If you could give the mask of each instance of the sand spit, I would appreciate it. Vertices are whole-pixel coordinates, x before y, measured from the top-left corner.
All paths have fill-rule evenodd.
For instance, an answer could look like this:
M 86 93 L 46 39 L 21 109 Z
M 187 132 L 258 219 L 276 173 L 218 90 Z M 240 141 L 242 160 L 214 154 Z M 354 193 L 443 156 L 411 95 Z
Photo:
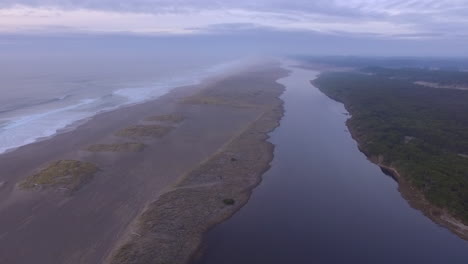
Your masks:
M 273 145 L 267 141 L 269 132 L 278 126 L 283 113 L 283 103 L 278 97 L 282 94 L 284 88 L 277 84 L 264 91 L 252 91 L 258 95 L 252 98 L 252 92 L 246 93 L 230 90 L 225 93 L 222 89 L 204 91 L 200 94 L 190 98 L 190 103 L 209 104 L 217 104 L 222 101 L 224 106 L 235 107 L 242 105 L 250 105 L 263 109 L 258 118 L 249 126 L 217 153 L 189 173 L 169 191 L 162 195 L 155 201 L 148 205 L 146 209 L 133 225 L 128 237 L 114 253 L 109 262 L 113 264 L 176 263 L 188 263 L 201 244 L 203 234 L 213 226 L 229 218 L 247 202 L 253 188 L 258 185 L 261 180 L 261 176 L 268 168 L 273 156 Z M 209 102 L 196 99 L 211 97 L 214 92 L 222 94 L 218 100 Z M 236 96 L 228 95 L 233 92 Z
M 266 64 L 222 76 L 195 86 L 180 87 L 156 100 L 100 114 L 72 130 L 61 133 L 52 138 L 22 147 L 0 156 L 0 263 L 61 263 L 66 264 L 89 263 L 104 263 L 123 246 L 130 242 L 127 252 L 133 256 L 133 263 L 157 252 L 161 253 L 160 259 L 170 259 L 169 264 L 188 258 L 199 243 L 203 230 L 229 216 L 246 201 L 251 188 L 259 181 L 260 168 L 265 169 L 271 157 L 272 146 L 265 142 L 266 132 L 276 125 L 281 113 L 279 96 L 284 87 L 274 82 L 286 73 L 276 65 Z M 45 188 L 41 191 L 22 190 L 17 186 L 30 176 L 41 173 L 44 165 L 66 160 L 93 164 L 100 169 L 94 177 L 70 196 L 65 196 L 51 188 Z M 219 98 L 228 104 L 184 103 L 184 98 L 193 98 L 206 96 Z M 181 242 L 178 232 L 191 241 L 181 255 L 174 255 Z M 146 121 L 147 116 L 174 115 L 167 121 Z M 157 221 L 166 223 L 167 233 L 150 229 Z M 145 144 L 145 149 L 135 152 L 122 151 L 134 147 L 128 143 Z M 158 249 L 153 247 L 158 242 L 155 236 L 159 239 L 176 240 Z M 199 224 L 195 224 L 185 211 L 193 213 L 195 207 L 202 214 L 194 217 Z M 183 115 L 184 121 L 173 122 L 175 115 Z M 145 237 L 147 244 L 133 239 L 140 236 Z M 153 211 L 162 204 L 166 206 L 164 211 Z M 124 131 L 125 137 L 116 136 L 116 131 Z M 52 172 L 63 166 L 59 164 L 53 167 Z M 236 107 L 247 104 L 256 107 Z M 70 162 L 72 168 L 79 165 L 74 162 Z M 180 220 L 171 218 L 180 214 Z M 158 263 L 156 259 L 152 259 L 150 263 Z M 234 148 L 241 145 L 247 148 Z

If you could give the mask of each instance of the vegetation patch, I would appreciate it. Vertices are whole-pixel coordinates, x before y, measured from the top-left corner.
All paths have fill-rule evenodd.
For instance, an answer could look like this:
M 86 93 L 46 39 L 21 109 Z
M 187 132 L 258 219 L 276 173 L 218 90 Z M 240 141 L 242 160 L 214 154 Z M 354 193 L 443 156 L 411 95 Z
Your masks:
M 460 90 L 430 89 L 414 84 L 412 80 L 419 79 L 442 83 L 466 83 L 465 73 L 451 73 L 426 70 L 373 70 L 371 75 L 354 72 L 323 74 L 313 82 L 323 92 L 335 100 L 343 102 L 352 116 L 347 123 L 353 135 L 360 144 L 360 149 L 370 157 L 382 157 L 379 164 L 395 168 L 410 184 L 418 189 L 431 204 L 448 210 L 452 215 L 468 224 L 468 161 L 458 153 L 468 153 L 468 92 Z
M 143 151 L 146 146 L 146 145 L 142 143 L 132 142 L 126 142 L 128 143 L 110 144 L 98 144 L 92 145 L 87 148 L 88 151 L 93 152 L 139 152 Z
M 117 136 L 124 137 L 128 137 L 132 138 L 139 137 L 152 137 L 157 138 L 162 137 L 169 133 L 169 132 L 174 128 L 165 126 L 157 125 L 136 125 L 121 130 L 116 133 Z
M 91 163 L 74 160 L 62 160 L 51 163 L 47 168 L 40 171 L 40 172 L 25 179 L 19 186 L 24 189 L 45 188 L 62 188 L 68 191 L 73 192 L 79 189 L 93 178 L 95 173 L 99 170 L 97 166 Z
M 228 199 L 224 199 L 223 202 L 225 205 L 234 205 L 235 204 L 235 200 L 230 198 Z
M 185 120 L 185 116 L 184 116 L 181 114 L 168 114 L 166 115 L 162 115 L 152 116 L 145 119 L 147 121 L 155 121 L 164 122 L 175 123 L 179 123 Z

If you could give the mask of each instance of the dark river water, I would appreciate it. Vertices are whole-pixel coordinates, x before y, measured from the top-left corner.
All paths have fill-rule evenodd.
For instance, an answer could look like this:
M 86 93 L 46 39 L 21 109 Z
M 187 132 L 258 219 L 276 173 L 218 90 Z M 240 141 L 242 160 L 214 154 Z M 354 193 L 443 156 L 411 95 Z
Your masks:
M 316 263 L 399 263 L 468 264 L 468 243 L 431 221 L 418 211 L 411 208 L 398 192 L 396 182 L 367 160 L 347 131 L 345 124 L 347 118 L 343 105 L 328 98 L 308 82 L 316 76 L 316 72 L 294 68 L 290 76 L 279 81 L 288 88 L 283 96 L 286 112 L 280 126 L 271 135 L 271 140 L 276 146 L 272 167 L 264 176 L 263 181 L 255 190 L 248 204 L 229 220 L 216 227 L 207 234 L 204 255 L 197 263 L 201 264 Z

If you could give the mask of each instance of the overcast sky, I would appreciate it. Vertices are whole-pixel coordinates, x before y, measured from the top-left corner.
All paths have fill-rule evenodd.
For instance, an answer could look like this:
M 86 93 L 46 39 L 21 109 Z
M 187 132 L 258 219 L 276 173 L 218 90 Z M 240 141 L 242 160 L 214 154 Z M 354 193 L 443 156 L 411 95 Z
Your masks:
M 377 43 L 381 41 L 393 41 L 400 48 L 406 45 L 414 47 L 424 43 L 433 46 L 438 50 L 451 49 L 449 53 L 463 55 L 468 49 L 468 0 L 335 0 L 154 0 L 0 0 L 0 34 L 24 34 L 41 35 L 78 33 L 171 36 L 183 36 L 249 33 L 287 35 L 294 36 L 308 34 L 325 39 L 343 38 Z M 428 52 L 435 52 L 423 47 Z

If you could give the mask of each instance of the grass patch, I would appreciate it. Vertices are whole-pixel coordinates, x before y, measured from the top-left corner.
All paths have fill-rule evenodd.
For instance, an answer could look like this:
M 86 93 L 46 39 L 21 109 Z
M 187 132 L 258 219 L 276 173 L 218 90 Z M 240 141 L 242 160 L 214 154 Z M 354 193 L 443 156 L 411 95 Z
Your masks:
M 92 145 L 87 148 L 88 151 L 93 152 L 141 152 L 146 146 L 145 144 L 141 143 L 137 143 L 127 142 L 129 143 L 111 144 L 98 144 Z
M 170 132 L 173 128 L 171 127 L 156 125 L 136 125 L 121 130 L 116 133 L 117 136 L 124 137 L 153 137 L 157 138 L 162 137 Z
M 227 198 L 229 199 L 224 199 L 223 202 L 225 205 L 234 205 L 235 204 L 235 200 L 233 199 Z
M 50 187 L 55 188 L 64 188 L 72 192 L 77 190 L 92 179 L 95 173 L 99 170 L 97 166 L 91 163 L 74 160 L 61 160 L 52 163 L 46 168 L 40 171 L 40 172 L 25 179 L 19 186 L 24 189 L 42 188 L 46 188 Z
M 166 115 L 162 115 L 152 116 L 145 119 L 147 121 L 155 121 L 166 122 L 175 123 L 179 123 L 185 120 L 185 116 L 184 116 L 180 114 L 168 114 Z
M 220 105 L 236 107 L 243 108 L 256 107 L 255 105 L 249 104 L 238 98 L 223 97 L 215 96 L 193 96 L 188 98 L 184 100 L 183 99 L 183 103 L 192 104 L 213 105 Z

